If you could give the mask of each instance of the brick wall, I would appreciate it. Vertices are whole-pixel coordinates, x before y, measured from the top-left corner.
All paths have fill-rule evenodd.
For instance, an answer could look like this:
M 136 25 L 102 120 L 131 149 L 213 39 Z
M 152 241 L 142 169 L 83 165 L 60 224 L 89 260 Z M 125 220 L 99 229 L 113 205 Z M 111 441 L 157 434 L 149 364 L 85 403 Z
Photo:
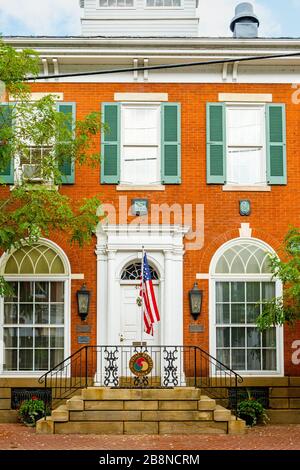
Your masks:
M 100 194 L 101 201 L 118 205 L 119 196 L 128 195 L 128 205 L 133 197 L 147 197 L 150 203 L 205 204 L 205 236 L 203 249 L 195 251 L 187 251 L 184 260 L 184 338 L 185 344 L 197 344 L 208 350 L 208 281 L 199 281 L 199 287 L 204 289 L 204 302 L 198 322 L 204 325 L 204 333 L 189 333 L 188 325 L 192 322 L 188 302 L 188 290 L 192 288 L 197 273 L 207 273 L 212 255 L 224 242 L 239 236 L 238 229 L 243 221 L 250 223 L 254 236 L 268 243 L 277 251 L 289 225 L 299 226 L 300 218 L 299 214 L 300 178 L 299 151 L 300 107 L 292 103 L 292 94 L 295 90 L 289 85 L 212 84 L 146 84 L 102 83 L 76 84 L 41 83 L 32 85 L 32 91 L 64 92 L 64 101 L 75 101 L 77 105 L 77 120 L 92 111 L 99 110 L 101 102 L 113 102 L 115 92 L 168 92 L 170 102 L 180 102 L 182 107 L 182 185 L 167 185 L 165 192 L 117 192 L 114 185 L 100 185 L 100 169 L 86 167 L 76 168 L 76 184 L 62 187 L 63 193 L 74 199 Z M 274 102 L 285 103 L 287 108 L 287 144 L 288 166 L 288 186 L 273 186 L 270 193 L 261 193 L 223 192 L 220 185 L 206 185 L 206 103 L 217 101 L 219 92 L 252 93 L 272 93 Z M 92 327 L 91 339 L 94 344 L 96 340 L 96 271 L 95 240 L 87 247 L 80 249 L 69 246 L 65 240 L 53 235 L 52 239 L 64 249 L 70 260 L 73 273 L 84 273 L 86 283 L 92 290 L 91 307 L 88 322 Z M 285 374 L 290 375 L 300 375 L 300 367 L 291 364 L 292 341 L 300 338 L 300 325 L 293 330 L 285 328 Z M 80 322 L 77 312 L 75 293 L 83 281 L 72 281 L 72 351 L 78 349 L 76 327 Z M 251 216 L 246 218 L 239 215 L 238 201 L 243 198 L 251 200 L 252 208 Z M 95 149 L 101 149 L 98 135 L 94 140 Z

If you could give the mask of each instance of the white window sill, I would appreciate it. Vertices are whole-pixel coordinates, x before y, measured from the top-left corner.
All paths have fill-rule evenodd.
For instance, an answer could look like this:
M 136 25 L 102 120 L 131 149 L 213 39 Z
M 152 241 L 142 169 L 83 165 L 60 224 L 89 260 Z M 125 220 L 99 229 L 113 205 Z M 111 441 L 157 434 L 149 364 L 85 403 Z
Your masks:
M 117 186 L 116 187 L 117 191 L 163 191 L 165 190 L 165 185 L 129 185 L 121 184 Z
M 243 192 L 271 192 L 271 186 L 266 186 L 268 185 L 262 186 L 249 186 L 229 185 L 224 185 L 223 187 L 223 191 L 233 191 L 238 192 L 236 191 Z

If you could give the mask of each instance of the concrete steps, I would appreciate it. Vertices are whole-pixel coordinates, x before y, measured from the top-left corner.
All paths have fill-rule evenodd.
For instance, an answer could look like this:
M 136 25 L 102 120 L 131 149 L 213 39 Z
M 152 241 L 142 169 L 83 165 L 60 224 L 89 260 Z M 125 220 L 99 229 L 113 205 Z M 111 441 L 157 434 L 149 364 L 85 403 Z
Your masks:
M 245 433 L 245 422 L 232 416 L 230 411 L 216 404 L 215 400 L 201 394 L 201 390 L 193 388 L 155 389 L 114 389 L 98 387 L 91 387 L 81 391 L 81 395 L 73 397 L 53 411 L 51 416 L 37 421 L 36 432 L 43 434 L 164 434 L 239 434 Z

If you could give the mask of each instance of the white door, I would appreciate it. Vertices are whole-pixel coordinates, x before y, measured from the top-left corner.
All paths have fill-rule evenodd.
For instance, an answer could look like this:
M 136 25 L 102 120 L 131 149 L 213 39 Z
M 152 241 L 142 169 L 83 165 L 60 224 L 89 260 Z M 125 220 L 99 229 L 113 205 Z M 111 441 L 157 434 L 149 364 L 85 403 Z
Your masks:
M 154 324 L 154 336 L 148 335 L 144 330 L 142 310 L 137 304 L 137 300 L 140 288 L 138 285 L 121 285 L 121 300 L 120 311 L 121 319 L 120 344 L 126 346 L 131 346 L 135 342 L 146 342 L 148 346 L 160 345 L 160 322 Z M 159 308 L 159 285 L 153 285 L 158 307 Z

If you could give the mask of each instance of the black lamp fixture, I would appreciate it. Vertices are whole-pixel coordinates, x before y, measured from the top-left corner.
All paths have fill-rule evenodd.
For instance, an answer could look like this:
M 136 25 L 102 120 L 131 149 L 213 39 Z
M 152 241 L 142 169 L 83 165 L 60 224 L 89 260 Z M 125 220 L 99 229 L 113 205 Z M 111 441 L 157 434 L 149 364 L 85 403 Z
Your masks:
M 77 295 L 78 313 L 82 320 L 82 321 L 86 320 L 89 310 L 90 299 L 91 295 L 91 291 L 87 290 L 86 286 L 87 285 L 83 284 L 80 290 L 77 291 Z
M 196 321 L 201 312 L 203 293 L 203 291 L 199 289 L 198 285 L 196 282 L 193 287 L 189 292 L 190 306 L 191 315 L 193 316 L 195 321 Z

